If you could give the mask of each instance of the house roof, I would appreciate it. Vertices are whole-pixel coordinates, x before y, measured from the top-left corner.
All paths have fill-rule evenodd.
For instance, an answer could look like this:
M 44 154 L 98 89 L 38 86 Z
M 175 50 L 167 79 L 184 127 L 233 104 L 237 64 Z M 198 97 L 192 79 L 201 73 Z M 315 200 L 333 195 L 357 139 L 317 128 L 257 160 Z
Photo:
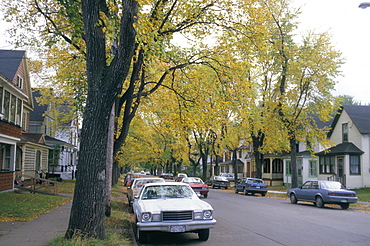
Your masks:
M 357 128 L 361 134 L 370 134 L 370 106 L 358 105 L 342 105 L 341 109 L 338 112 L 333 121 L 332 128 L 332 130 L 333 130 L 335 126 L 338 121 L 341 114 L 343 110 L 345 110 L 351 119 L 354 124 Z M 329 137 L 331 136 L 332 132 L 332 131 L 329 133 Z
M 11 81 L 12 81 L 17 71 L 19 66 L 21 63 L 26 51 L 22 50 L 0 50 L 0 73 L 4 75 L 5 77 Z
M 34 105 L 34 111 L 31 111 L 30 114 L 30 121 L 43 121 L 44 119 L 44 115 L 43 117 L 44 112 L 46 112 L 48 105 L 41 105 L 36 102 L 36 98 L 41 96 L 40 91 L 36 90 L 37 91 L 32 92 Z
M 30 142 L 40 144 L 45 144 L 45 140 L 43 134 L 37 133 L 22 133 L 21 137 L 21 141 L 24 142 Z
M 67 146 L 72 148 L 75 147 L 75 146 L 69 143 L 52 137 L 45 135 L 46 144 L 49 145 L 55 145 L 57 144 L 61 146 Z
M 347 155 L 351 154 L 356 155 L 360 155 L 364 153 L 364 152 L 351 142 L 344 142 L 330 148 L 326 150 L 316 153 L 317 156 L 332 155 L 342 155 L 340 154 Z

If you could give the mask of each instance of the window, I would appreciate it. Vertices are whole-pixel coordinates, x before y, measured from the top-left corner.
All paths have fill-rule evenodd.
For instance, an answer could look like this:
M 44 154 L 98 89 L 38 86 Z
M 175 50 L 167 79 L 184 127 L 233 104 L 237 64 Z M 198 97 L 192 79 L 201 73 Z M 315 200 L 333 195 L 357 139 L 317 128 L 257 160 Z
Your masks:
M 263 169 L 263 173 L 270 173 L 270 159 L 264 159 Z
M 348 142 L 348 123 L 344 123 L 343 125 L 342 123 L 342 142 Z
M 0 88 L 0 113 L 2 113 L 2 115 L 3 119 L 13 123 L 17 125 L 21 125 L 22 121 L 21 123 L 22 117 L 21 118 L 22 111 L 22 100 L 18 98 L 14 95 L 5 90 L 1 87 Z
M 23 78 L 19 76 L 17 76 L 17 87 L 22 88 L 23 86 Z
M 309 163 L 309 177 L 317 177 L 317 162 L 313 160 L 310 160 Z
M 334 156 L 322 156 L 324 157 L 320 157 L 320 174 L 333 174 L 335 173 L 334 169 L 335 165 L 335 160 Z
M 350 174 L 353 175 L 359 175 L 361 174 L 360 167 L 360 156 L 355 156 L 351 155 L 350 158 Z
M 286 162 L 286 175 L 289 176 L 292 174 L 291 167 L 291 162 L 292 161 L 288 160 Z
M 3 167 L 1 169 L 8 171 L 12 170 L 11 169 L 11 145 L 3 145 L 3 157 L 4 155 L 3 163 Z
M 41 151 L 37 151 L 36 154 L 36 162 L 35 169 L 36 173 L 38 171 L 40 171 L 41 163 Z
M 272 172 L 275 173 L 282 173 L 283 171 L 283 161 L 280 159 L 274 159 L 272 163 L 272 170 L 273 168 Z

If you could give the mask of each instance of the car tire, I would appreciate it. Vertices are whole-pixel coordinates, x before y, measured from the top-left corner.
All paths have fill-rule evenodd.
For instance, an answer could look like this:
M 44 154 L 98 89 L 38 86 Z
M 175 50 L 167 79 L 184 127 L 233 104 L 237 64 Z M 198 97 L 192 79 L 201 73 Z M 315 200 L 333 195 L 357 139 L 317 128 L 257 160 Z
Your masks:
M 342 203 L 340 204 L 341 208 L 345 210 L 346 209 L 348 209 L 350 204 L 348 203 Z
M 205 199 L 206 198 L 208 197 L 208 194 L 205 194 L 203 195 Z
M 199 240 L 203 241 L 207 241 L 209 239 L 209 235 L 210 231 L 209 229 L 202 229 L 204 230 L 200 230 L 198 233 Z
M 319 196 L 317 196 L 315 200 L 316 202 L 316 206 L 319 208 L 323 208 L 325 204 L 324 203 L 323 199 Z
M 144 244 L 148 242 L 149 232 L 143 231 L 138 230 L 138 239 L 139 243 Z
M 263 197 L 266 196 L 266 193 L 261 193 L 261 194 Z
M 295 194 L 293 193 L 291 193 L 290 196 L 290 200 L 292 204 L 297 204 L 298 201 Z
M 246 195 L 248 195 L 248 191 L 245 187 L 243 190 L 243 194 Z
M 235 193 L 238 194 L 238 189 L 235 189 Z
M 212 188 L 215 189 L 215 185 L 213 184 L 212 183 Z

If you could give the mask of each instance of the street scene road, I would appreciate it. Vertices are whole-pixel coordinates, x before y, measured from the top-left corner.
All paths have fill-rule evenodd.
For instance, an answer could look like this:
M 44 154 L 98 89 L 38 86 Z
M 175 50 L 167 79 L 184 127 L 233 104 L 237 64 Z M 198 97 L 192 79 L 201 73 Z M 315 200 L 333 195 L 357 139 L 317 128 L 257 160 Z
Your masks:
M 259 245 L 267 246 L 272 245 L 298 245 L 302 246 L 309 245 L 323 245 L 327 246 L 334 245 L 369 245 L 370 239 L 370 214 L 357 211 L 351 209 L 347 210 L 343 210 L 338 206 L 327 206 L 321 209 L 316 207 L 311 203 L 305 203 L 291 204 L 289 200 L 285 199 L 262 197 L 258 195 L 252 196 L 244 196 L 242 193 L 236 194 L 230 190 L 211 189 L 209 197 L 205 200 L 213 206 L 217 223 L 215 227 L 211 231 L 209 240 L 205 242 L 199 241 L 197 234 L 179 234 L 175 235 L 167 234 L 158 234 L 152 235 L 151 243 L 145 245 L 202 245 L 206 246 L 210 245 L 214 246 L 234 245 L 232 246 Z

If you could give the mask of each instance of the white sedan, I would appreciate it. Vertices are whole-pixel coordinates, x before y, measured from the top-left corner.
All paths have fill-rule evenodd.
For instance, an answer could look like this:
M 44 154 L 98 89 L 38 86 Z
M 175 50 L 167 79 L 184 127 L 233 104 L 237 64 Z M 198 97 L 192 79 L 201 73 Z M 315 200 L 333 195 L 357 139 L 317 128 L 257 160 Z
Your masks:
M 189 232 L 198 233 L 199 239 L 205 242 L 209 237 L 209 229 L 215 227 L 216 221 L 213 217 L 213 209 L 210 204 L 200 199 L 188 184 L 175 182 L 167 182 L 163 183 L 153 183 L 144 185 L 136 196 L 133 205 L 134 212 L 137 224 L 137 230 L 139 242 L 144 243 L 148 241 L 148 236 L 150 232 L 157 231 L 173 233 L 180 233 Z

